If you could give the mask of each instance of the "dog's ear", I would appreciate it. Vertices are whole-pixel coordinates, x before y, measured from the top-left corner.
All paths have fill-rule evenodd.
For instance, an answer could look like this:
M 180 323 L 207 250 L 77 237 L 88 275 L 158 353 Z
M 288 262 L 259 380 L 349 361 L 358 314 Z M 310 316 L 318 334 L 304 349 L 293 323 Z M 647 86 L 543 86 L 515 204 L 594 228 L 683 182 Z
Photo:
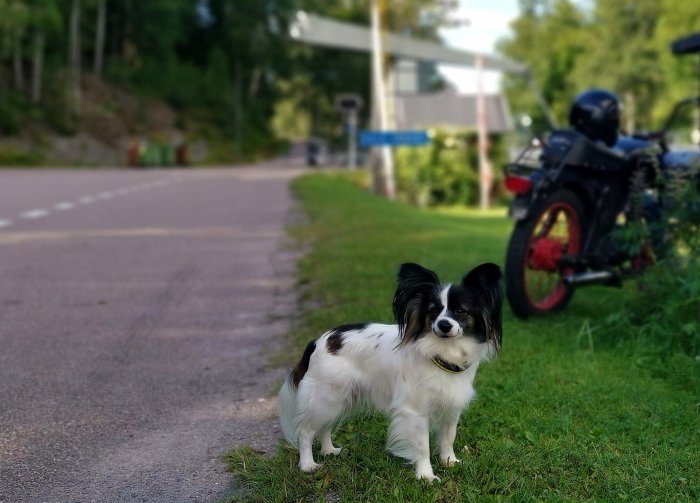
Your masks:
M 399 284 L 403 283 L 407 285 L 412 284 L 416 285 L 427 284 L 434 285 L 439 284 L 439 280 L 437 276 L 434 272 L 415 263 L 404 263 L 399 267 L 398 278 Z
M 400 347 L 419 338 L 424 330 L 427 313 L 427 304 L 430 298 L 436 296 L 439 291 L 439 279 L 435 273 L 415 263 L 405 263 L 400 266 L 398 277 L 398 283 L 393 302 L 393 312 L 399 328 Z
M 502 276 L 501 270 L 499 266 L 493 263 L 485 263 L 476 267 L 464 276 L 462 280 L 462 284 L 465 288 L 480 287 L 490 288 L 500 283 Z
M 501 285 L 502 275 L 500 267 L 492 263 L 485 263 L 476 267 L 464 276 L 462 282 L 462 286 L 466 289 L 477 291 L 481 312 L 486 330 L 486 336 L 491 345 L 493 354 L 500 352 L 502 337 L 502 307 L 503 297 Z

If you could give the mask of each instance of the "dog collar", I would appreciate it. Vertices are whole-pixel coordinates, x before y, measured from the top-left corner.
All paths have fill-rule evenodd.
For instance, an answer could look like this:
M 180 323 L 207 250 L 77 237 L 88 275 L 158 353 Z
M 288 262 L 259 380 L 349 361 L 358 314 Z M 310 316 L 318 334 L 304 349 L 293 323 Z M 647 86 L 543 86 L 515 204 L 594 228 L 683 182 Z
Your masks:
M 469 368 L 469 362 L 465 366 L 461 366 L 448 362 L 436 355 L 431 360 L 437 367 L 447 372 L 454 373 L 459 373 L 464 371 Z

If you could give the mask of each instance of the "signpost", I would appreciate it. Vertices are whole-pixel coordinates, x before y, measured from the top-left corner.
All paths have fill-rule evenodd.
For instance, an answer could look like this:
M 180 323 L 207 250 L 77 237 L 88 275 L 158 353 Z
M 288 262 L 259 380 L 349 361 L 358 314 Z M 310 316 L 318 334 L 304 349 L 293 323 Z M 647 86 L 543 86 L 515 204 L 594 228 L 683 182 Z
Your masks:
M 430 139 L 428 132 L 423 130 L 386 131 L 367 130 L 360 133 L 360 145 L 365 147 L 386 146 L 423 146 L 429 144 Z
M 348 166 L 350 170 L 354 170 L 357 165 L 357 146 L 356 137 L 358 121 L 358 115 L 363 106 L 363 101 L 360 95 L 353 93 L 346 93 L 336 96 L 335 103 L 336 109 L 342 114 L 348 129 Z

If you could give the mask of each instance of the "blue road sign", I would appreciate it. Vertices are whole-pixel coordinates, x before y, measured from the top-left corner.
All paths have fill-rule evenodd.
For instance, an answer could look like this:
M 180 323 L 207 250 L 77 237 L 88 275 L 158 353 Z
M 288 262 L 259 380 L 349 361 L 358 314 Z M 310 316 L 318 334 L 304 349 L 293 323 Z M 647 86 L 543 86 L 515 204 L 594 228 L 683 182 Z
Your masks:
M 427 145 L 430 141 L 427 131 L 419 130 L 389 131 L 377 131 L 367 130 L 360 133 L 359 141 L 361 146 L 367 147 L 378 146 L 392 146 L 407 145 L 418 146 Z

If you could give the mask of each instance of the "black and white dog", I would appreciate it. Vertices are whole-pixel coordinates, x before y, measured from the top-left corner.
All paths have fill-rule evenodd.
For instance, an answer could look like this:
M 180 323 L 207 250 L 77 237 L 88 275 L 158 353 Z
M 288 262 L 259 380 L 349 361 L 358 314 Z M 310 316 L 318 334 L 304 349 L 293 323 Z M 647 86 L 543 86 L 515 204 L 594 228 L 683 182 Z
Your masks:
M 315 437 L 320 438 L 322 455 L 337 454 L 342 450 L 334 446 L 331 437 L 331 428 L 359 406 L 371 405 L 387 414 L 391 421 L 388 437 L 388 450 L 414 463 L 416 478 L 436 479 L 430 460 L 429 432 L 437 431 L 440 460 L 448 466 L 459 461 L 453 448 L 457 424 L 462 413 L 474 396 L 473 381 L 480 362 L 497 354 L 501 345 L 502 327 L 501 318 L 502 296 L 500 284 L 501 272 L 497 265 L 489 263 L 480 265 L 465 275 L 459 285 L 441 285 L 435 273 L 417 264 L 407 263 L 400 267 L 393 307 L 397 325 L 388 325 L 375 323 L 344 325 L 327 332 L 307 346 L 301 360 L 284 383 L 278 398 L 280 424 L 288 443 L 299 447 L 301 471 L 313 471 L 320 466 L 313 460 L 312 447 Z

